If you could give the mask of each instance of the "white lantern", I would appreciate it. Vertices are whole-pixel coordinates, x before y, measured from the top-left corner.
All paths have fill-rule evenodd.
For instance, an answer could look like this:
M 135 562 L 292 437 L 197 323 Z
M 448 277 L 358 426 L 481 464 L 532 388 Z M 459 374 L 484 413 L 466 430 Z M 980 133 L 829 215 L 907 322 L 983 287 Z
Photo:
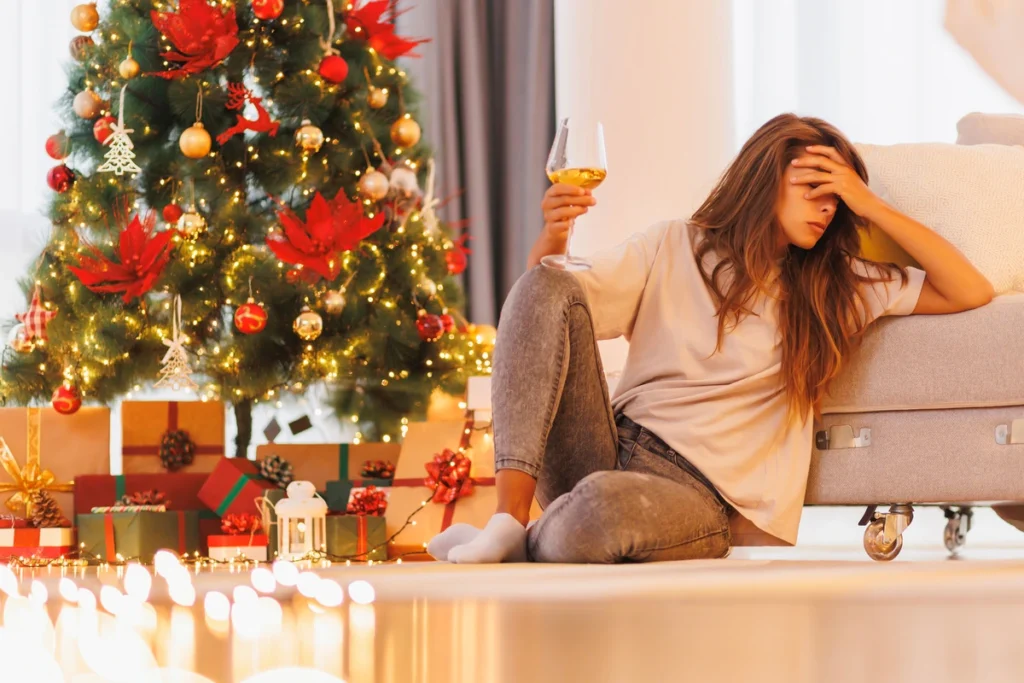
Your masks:
M 298 560 L 311 551 L 323 551 L 325 548 L 327 504 L 317 495 L 314 484 L 308 481 L 294 481 L 287 486 L 287 497 L 277 502 L 274 508 L 277 516 L 278 540 L 278 558 L 288 560 Z

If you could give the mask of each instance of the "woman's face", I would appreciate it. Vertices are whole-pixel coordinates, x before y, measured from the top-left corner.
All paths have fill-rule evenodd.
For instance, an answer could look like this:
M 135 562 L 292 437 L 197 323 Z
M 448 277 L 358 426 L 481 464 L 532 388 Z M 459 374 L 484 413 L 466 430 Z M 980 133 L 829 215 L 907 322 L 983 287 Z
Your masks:
M 783 249 L 791 245 L 807 250 L 813 248 L 829 226 L 836 212 L 838 199 L 834 193 L 810 199 L 805 199 L 805 194 L 818 185 L 794 184 L 790 181 L 791 177 L 804 175 L 820 171 L 815 168 L 801 168 L 788 165 L 784 171 L 776 207 L 776 216 L 781 227 L 780 245 Z

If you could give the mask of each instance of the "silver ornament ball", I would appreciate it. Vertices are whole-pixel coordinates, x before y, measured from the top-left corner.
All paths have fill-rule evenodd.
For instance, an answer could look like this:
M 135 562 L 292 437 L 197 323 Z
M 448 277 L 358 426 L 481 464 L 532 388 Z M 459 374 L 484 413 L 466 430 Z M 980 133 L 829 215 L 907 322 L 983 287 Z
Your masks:
M 339 290 L 328 290 L 323 297 L 323 302 L 326 312 L 331 315 L 337 315 L 343 312 L 346 302 L 344 292 Z
M 182 214 L 177 223 L 177 228 L 186 239 L 195 239 L 201 235 L 205 230 L 207 226 L 206 219 L 200 214 L 193 211 L 190 211 Z
M 7 342 L 9 347 L 17 353 L 26 353 L 34 349 L 34 342 L 29 338 L 24 324 L 19 323 L 10 329 Z
M 437 292 L 437 284 L 430 278 L 424 275 L 418 282 L 418 287 L 426 296 L 434 296 Z
M 375 170 L 369 170 L 362 178 L 359 182 L 359 191 L 364 197 L 373 201 L 378 201 L 385 198 L 389 191 L 389 182 L 387 177 L 379 171 Z
M 323 321 L 321 316 L 317 313 L 304 306 L 298 317 L 295 320 L 293 324 L 293 330 L 299 337 L 305 341 L 312 341 L 318 338 L 322 332 L 323 326 Z
M 391 189 L 407 197 L 418 194 L 420 190 L 417 177 L 415 172 L 407 167 L 401 166 L 393 170 L 389 180 Z
M 299 147 L 305 151 L 315 153 L 320 149 L 324 141 L 324 135 L 320 128 L 312 124 L 309 119 L 304 119 L 300 128 L 296 130 L 295 139 Z

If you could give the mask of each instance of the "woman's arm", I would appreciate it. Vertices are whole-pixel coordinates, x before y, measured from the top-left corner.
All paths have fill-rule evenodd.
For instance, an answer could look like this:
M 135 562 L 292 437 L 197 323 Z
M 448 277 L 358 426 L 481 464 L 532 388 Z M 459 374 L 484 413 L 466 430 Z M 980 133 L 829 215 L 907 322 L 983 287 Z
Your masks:
M 805 184 L 818 184 L 804 196 L 811 198 L 828 193 L 836 194 L 856 214 L 867 219 L 884 231 L 917 262 L 926 273 L 926 279 L 914 313 L 952 313 L 979 307 L 991 301 L 995 294 L 992 285 L 957 248 L 929 228 L 896 210 L 875 195 L 835 149 L 827 146 L 807 146 L 808 155 L 792 161 L 794 166 L 817 167 L 821 172 L 803 175 L 793 181 Z
M 979 307 L 990 302 L 994 295 L 993 286 L 957 248 L 932 230 L 888 205 L 876 197 L 876 201 L 863 215 L 880 229 L 884 231 L 917 262 L 926 273 L 926 279 L 914 313 L 938 314 L 958 312 Z

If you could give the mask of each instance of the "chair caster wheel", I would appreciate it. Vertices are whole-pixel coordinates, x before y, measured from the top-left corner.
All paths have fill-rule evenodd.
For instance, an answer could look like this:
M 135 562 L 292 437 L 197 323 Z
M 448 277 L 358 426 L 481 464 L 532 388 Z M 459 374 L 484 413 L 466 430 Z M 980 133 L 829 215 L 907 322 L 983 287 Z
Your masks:
M 954 554 L 965 544 L 967 532 L 971 529 L 972 510 L 965 507 L 955 511 L 950 508 L 944 508 L 944 512 L 947 519 L 947 523 L 945 527 L 943 537 L 945 546 L 949 552 Z
M 902 549 L 902 535 L 896 536 L 892 542 L 887 543 L 884 538 L 885 524 L 885 519 L 876 519 L 867 525 L 864 535 L 864 548 L 870 558 L 876 561 L 889 561 L 895 558 Z

